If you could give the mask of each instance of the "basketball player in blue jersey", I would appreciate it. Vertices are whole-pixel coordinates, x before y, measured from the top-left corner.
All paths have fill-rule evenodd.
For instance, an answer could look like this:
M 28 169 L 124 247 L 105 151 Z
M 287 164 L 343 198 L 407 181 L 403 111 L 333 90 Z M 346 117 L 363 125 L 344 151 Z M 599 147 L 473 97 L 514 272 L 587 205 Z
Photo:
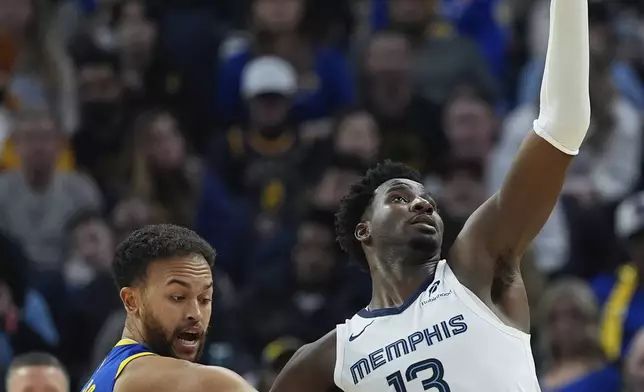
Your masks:
M 540 114 L 524 141 L 502 188 L 471 215 L 447 256 L 448 262 L 440 258 L 443 224 L 435 201 L 422 185 L 420 174 L 401 164 L 386 162 L 369 171 L 354 185 L 343 199 L 337 217 L 337 234 L 341 247 L 370 272 L 373 290 L 370 304 L 321 339 L 300 349 L 281 372 L 272 388 L 272 392 L 323 392 L 340 389 L 349 392 L 498 392 L 539 391 L 530 345 L 528 301 L 520 269 L 520 259 L 548 218 L 559 196 L 567 169 L 582 143 L 590 124 L 588 0 L 551 0 L 549 44 L 541 93 Z
M 143 392 L 147 391 L 224 392 L 243 392 L 256 391 L 238 375 L 226 369 L 195 364 L 203 349 L 212 309 L 213 281 L 211 270 L 215 257 L 215 251 L 193 231 L 177 226 L 164 224 L 147 226 L 134 232 L 118 246 L 112 268 L 127 315 L 122 338 L 107 356 L 84 387 L 81 392 Z

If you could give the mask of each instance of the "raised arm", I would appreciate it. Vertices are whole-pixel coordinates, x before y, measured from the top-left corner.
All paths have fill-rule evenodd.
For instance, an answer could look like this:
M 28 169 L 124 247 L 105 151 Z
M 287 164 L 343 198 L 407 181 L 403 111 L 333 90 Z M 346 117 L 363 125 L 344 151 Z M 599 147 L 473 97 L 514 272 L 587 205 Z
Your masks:
M 316 342 L 306 345 L 299 349 L 280 373 L 269 392 L 327 392 L 338 390 L 335 386 L 334 379 L 334 373 L 336 353 L 336 332 L 332 331 Z
M 470 217 L 451 251 L 450 258 L 458 275 L 475 292 L 490 292 L 494 279 L 498 277 L 499 269 L 518 273 L 520 258 L 544 225 L 557 201 L 571 160 L 576 155 L 590 124 L 588 0 L 552 0 L 550 11 L 550 32 L 545 70 L 542 82 L 539 117 L 534 123 L 534 131 L 527 135 L 500 190 L 486 202 Z
M 258 392 L 250 385 L 239 375 L 225 368 L 210 366 L 205 366 L 160 356 L 147 356 L 133 361 L 127 366 L 116 382 L 114 392 Z

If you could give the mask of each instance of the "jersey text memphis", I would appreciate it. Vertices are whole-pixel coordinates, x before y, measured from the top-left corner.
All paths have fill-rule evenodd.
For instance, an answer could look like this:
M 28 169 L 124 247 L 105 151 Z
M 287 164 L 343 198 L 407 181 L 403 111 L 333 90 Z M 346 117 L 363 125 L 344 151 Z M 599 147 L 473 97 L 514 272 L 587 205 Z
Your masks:
M 539 388 L 530 346 L 530 336 L 506 325 L 476 296 L 459 282 L 444 260 L 438 264 L 433 282 L 428 281 L 405 303 L 397 308 L 369 310 L 363 309 L 351 319 L 337 326 L 337 352 L 334 378 L 337 386 L 347 392 L 419 392 L 423 391 L 440 392 L 539 392 Z

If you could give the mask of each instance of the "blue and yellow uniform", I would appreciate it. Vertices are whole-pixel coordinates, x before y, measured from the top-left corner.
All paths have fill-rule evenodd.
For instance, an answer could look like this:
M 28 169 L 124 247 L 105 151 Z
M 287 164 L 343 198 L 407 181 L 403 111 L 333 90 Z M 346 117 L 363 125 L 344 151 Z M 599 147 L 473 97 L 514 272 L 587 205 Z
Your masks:
M 130 339 L 121 339 L 108 354 L 104 360 L 95 371 L 88 382 L 80 392 L 113 392 L 115 382 L 127 365 L 133 360 L 145 356 L 154 355 L 147 346 Z

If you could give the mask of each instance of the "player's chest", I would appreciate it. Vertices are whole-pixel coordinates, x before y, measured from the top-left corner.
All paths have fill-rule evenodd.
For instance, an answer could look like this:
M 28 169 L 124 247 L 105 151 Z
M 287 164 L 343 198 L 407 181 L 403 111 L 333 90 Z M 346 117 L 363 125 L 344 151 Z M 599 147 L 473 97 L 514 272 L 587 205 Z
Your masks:
M 366 324 L 364 330 L 354 330 L 344 348 L 343 382 L 347 391 L 364 391 L 377 392 L 384 391 L 409 392 L 429 390 L 444 391 L 471 391 L 478 383 L 485 382 L 489 385 L 496 385 L 495 378 L 502 379 L 506 369 L 497 364 L 504 363 L 524 364 L 528 368 L 525 343 L 505 335 L 471 313 L 465 309 L 457 312 L 439 312 L 434 318 L 426 314 L 405 319 L 401 318 L 393 322 Z M 467 378 L 463 376 L 463 369 L 471 369 Z

